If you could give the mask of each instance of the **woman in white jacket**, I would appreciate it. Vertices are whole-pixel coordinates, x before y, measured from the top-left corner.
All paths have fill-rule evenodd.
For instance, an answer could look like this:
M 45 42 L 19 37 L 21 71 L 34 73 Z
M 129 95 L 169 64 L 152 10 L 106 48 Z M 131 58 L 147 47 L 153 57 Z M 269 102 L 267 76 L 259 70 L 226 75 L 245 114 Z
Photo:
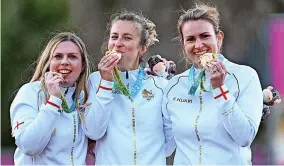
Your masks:
M 17 148 L 14 155 L 14 159 L 15 165 L 41 165 L 45 164 L 52 165 L 84 165 L 87 152 L 87 138 L 83 131 L 82 124 L 84 124 L 84 117 L 80 111 L 81 106 L 85 104 L 87 100 L 88 94 L 86 90 L 86 84 L 89 74 L 89 64 L 87 51 L 85 45 L 82 40 L 73 33 L 65 32 L 57 34 L 48 43 L 39 59 L 35 72 L 30 82 L 21 87 L 12 103 L 10 110 L 12 134 L 16 141 Z
M 87 132 L 91 139 L 96 140 L 96 144 L 94 151 L 96 158 L 96 164 L 101 165 L 144 165 L 149 164 L 166 165 L 165 158 L 173 152 L 177 145 L 177 154 L 175 159 L 175 163 L 182 164 L 199 163 L 200 155 L 204 161 L 200 163 L 230 163 L 234 161 L 238 162 L 236 158 L 230 158 L 223 161 L 219 162 L 219 158 L 215 158 L 216 152 L 211 150 L 202 153 L 202 148 L 196 141 L 196 134 L 188 138 L 181 135 L 193 129 L 190 134 L 194 134 L 195 127 L 190 125 L 196 121 L 197 109 L 196 101 L 200 98 L 191 96 L 187 94 L 188 78 L 188 71 L 169 80 L 170 85 L 165 88 L 168 81 L 162 77 L 151 76 L 144 73 L 142 67 L 140 59 L 150 46 L 158 41 L 155 26 L 152 22 L 141 15 L 129 12 L 123 12 L 113 15 L 109 24 L 108 31 L 109 35 L 108 40 L 105 44 L 108 50 L 112 50 L 103 57 L 98 65 L 99 71 L 91 74 L 89 81 L 89 97 L 88 102 L 92 105 L 86 109 L 85 115 Z M 253 79 L 256 90 L 252 92 L 255 96 L 255 107 L 251 110 L 257 127 L 259 124 L 258 119 L 262 112 L 262 95 L 257 75 L 251 68 L 233 64 L 220 55 L 218 64 L 224 63 L 234 75 L 229 78 L 228 87 L 234 86 L 235 90 L 230 93 L 236 94 L 238 90 L 237 85 L 240 84 L 240 92 L 245 91 L 243 85 L 247 84 L 246 79 L 241 77 L 241 81 L 237 83 L 234 76 L 240 77 L 243 71 L 250 73 Z M 188 43 L 194 43 L 195 39 L 202 42 L 208 39 L 210 47 L 201 47 L 200 53 L 209 52 L 218 51 L 222 43 L 223 35 L 222 31 L 218 36 L 218 43 L 208 35 L 211 24 L 205 26 L 207 30 L 195 38 L 189 39 Z M 220 109 L 216 107 L 220 102 L 220 106 L 224 107 L 222 101 L 218 101 L 217 105 L 212 107 L 207 102 L 211 93 L 206 96 L 204 109 L 208 107 L 216 112 Z M 115 74 L 120 76 L 124 85 L 119 85 L 113 77 L 113 72 L 116 65 L 119 71 Z M 241 143 L 249 143 L 245 138 L 251 141 L 257 131 L 254 131 L 238 141 L 246 141 Z M 182 22 L 180 27 L 184 29 L 188 16 L 184 14 L 181 18 Z M 226 123 L 228 131 L 233 130 L 234 126 L 227 126 L 231 123 L 227 119 Z M 212 122 L 211 115 L 219 116 L 210 111 L 206 117 Z M 223 147 L 222 142 L 218 145 L 211 146 L 214 150 Z M 250 131 L 250 122 L 242 124 Z M 217 139 L 227 139 L 229 133 L 223 133 L 225 137 Z M 233 157 L 238 155 L 234 153 L 239 149 L 233 149 Z M 215 120 L 211 127 L 218 127 Z M 164 95 L 164 102 L 162 110 L 162 95 Z M 244 121 L 245 117 L 240 113 L 240 118 Z M 193 47 L 187 47 L 186 51 L 190 51 Z M 189 145 L 193 145 L 190 150 L 186 149 Z M 200 55 L 193 55 L 192 60 L 197 57 Z M 240 101 L 246 98 L 240 95 Z M 172 132 L 171 119 L 174 123 Z M 190 110 L 193 110 L 193 115 L 189 114 Z M 229 138 L 228 142 L 235 146 Z M 160 62 L 151 61 L 154 64 Z M 207 80 L 206 87 L 210 83 Z M 230 103 L 234 100 L 230 98 Z M 221 128 L 219 132 L 224 132 Z M 218 123 L 222 122 L 219 118 Z M 211 15 L 207 16 L 212 19 Z
M 171 132 L 171 130 L 167 130 L 167 126 L 168 122 L 164 121 L 162 113 L 162 104 L 163 88 L 167 82 L 164 78 L 152 76 L 145 74 L 143 67 L 140 62 L 140 59 L 150 46 L 157 42 L 157 36 L 154 24 L 142 15 L 128 12 L 114 14 L 109 25 L 109 37 L 106 48 L 111 51 L 108 55 L 104 56 L 98 65 L 99 72 L 91 73 L 89 87 L 89 96 L 88 103 L 92 103 L 90 107 L 86 109 L 85 116 L 87 131 L 90 138 L 96 140 L 95 152 L 96 158 L 96 164 L 101 165 L 146 165 L 150 164 L 159 165 L 166 165 L 165 133 Z M 118 69 L 116 75 L 121 77 L 122 82 L 117 82 L 113 77 L 113 70 L 116 65 Z
M 163 110 L 167 118 L 172 121 L 173 138 L 177 145 L 174 161 L 174 165 L 189 165 L 210 164 L 217 165 L 221 164 L 230 165 L 235 165 L 239 164 L 244 165 L 251 164 L 251 153 L 250 146 L 256 136 L 261 119 L 263 106 L 263 97 L 260 82 L 256 71 L 250 67 L 233 63 L 227 60 L 223 55 L 219 54 L 224 37 L 223 33 L 219 28 L 219 14 L 216 8 L 204 5 L 198 5 L 194 8 L 186 11 L 180 17 L 178 23 L 178 29 L 182 48 L 185 57 L 193 63 L 192 67 L 184 72 L 173 77 L 169 82 L 166 88 L 164 98 Z M 212 55 L 217 56 L 213 60 L 206 62 Z M 206 58 L 202 60 L 201 55 Z

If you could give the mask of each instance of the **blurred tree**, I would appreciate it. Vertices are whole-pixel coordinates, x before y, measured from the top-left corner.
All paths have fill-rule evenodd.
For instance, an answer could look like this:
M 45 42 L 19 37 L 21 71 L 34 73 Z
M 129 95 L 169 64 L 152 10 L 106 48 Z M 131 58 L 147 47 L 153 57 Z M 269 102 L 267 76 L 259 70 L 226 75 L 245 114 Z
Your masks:
M 35 65 L 33 63 L 40 54 L 40 52 L 52 33 L 56 31 L 62 31 L 62 29 L 71 29 L 70 23 L 68 19 L 69 17 L 69 10 L 67 0 L 57 1 L 59 0 L 27 0 L 23 1 L 11 0 L 2 0 L 1 11 L 1 35 L 2 39 L 1 60 L 1 76 L 2 74 L 1 93 L 1 111 L 2 115 L 1 125 L 2 141 L 1 143 L 2 147 L 14 145 L 14 139 L 11 138 L 11 132 L 9 108 L 13 98 L 13 93 L 17 91 L 19 87 L 30 80 Z

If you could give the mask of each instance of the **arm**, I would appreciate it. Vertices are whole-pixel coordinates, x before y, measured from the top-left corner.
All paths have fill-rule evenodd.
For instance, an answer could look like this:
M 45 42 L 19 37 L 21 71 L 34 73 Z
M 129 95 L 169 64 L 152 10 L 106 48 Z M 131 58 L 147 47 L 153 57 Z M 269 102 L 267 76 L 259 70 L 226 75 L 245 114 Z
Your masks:
M 165 138 L 166 153 L 166 157 L 172 156 L 171 155 L 174 151 L 175 150 L 177 145 L 176 144 L 172 130 L 172 122 L 170 118 L 170 115 L 167 109 L 168 99 L 167 94 L 168 90 L 167 85 L 165 89 L 164 87 L 164 92 L 163 96 L 162 105 L 163 123 Z
M 40 154 L 44 149 L 48 143 L 55 127 L 54 125 L 59 118 L 60 114 L 57 107 L 61 105 L 61 99 L 54 96 L 51 96 L 48 103 L 44 104 L 39 108 L 39 113 L 35 104 L 37 101 L 37 93 L 32 94 L 35 96 L 31 96 L 31 91 L 25 85 L 18 93 L 10 108 L 10 113 L 12 126 L 13 136 L 16 140 L 16 144 L 22 152 L 27 155 L 32 156 Z
M 97 140 L 103 137 L 106 132 L 110 118 L 111 114 L 111 110 L 112 108 L 110 103 L 113 100 L 112 91 L 113 82 L 108 81 L 101 79 L 98 75 L 94 75 L 97 73 L 95 73 L 90 76 L 88 88 L 89 90 L 89 95 L 87 103 L 88 103 L 92 104 L 90 106 L 86 108 L 85 114 L 86 130 L 85 129 L 86 134 L 90 139 Z
M 167 110 L 163 110 L 163 123 L 165 138 L 166 153 L 166 157 L 172 156 L 171 155 L 174 151 L 175 150 L 177 145 L 176 145 L 173 134 L 172 129 L 172 123 L 169 116 L 165 111 Z
M 253 76 L 246 86 L 243 89 L 237 101 L 235 103 L 235 97 L 230 95 L 230 91 L 226 94 L 227 100 L 224 96 L 220 96 L 221 92 L 221 87 L 224 92 L 228 91 L 227 90 L 226 85 L 222 85 L 220 88 L 218 88 L 213 91 L 213 94 L 218 105 L 221 110 L 223 119 L 223 124 L 226 130 L 235 141 L 239 145 L 243 147 L 250 145 L 255 137 L 259 126 L 262 114 L 263 102 L 263 97 L 260 82 L 257 73 L 253 70 Z

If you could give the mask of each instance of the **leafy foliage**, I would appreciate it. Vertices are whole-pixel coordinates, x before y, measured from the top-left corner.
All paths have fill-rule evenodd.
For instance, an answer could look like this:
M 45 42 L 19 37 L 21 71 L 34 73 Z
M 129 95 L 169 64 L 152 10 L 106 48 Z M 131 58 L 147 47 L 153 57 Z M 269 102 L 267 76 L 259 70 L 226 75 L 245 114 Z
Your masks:
M 68 20 L 69 16 L 69 8 L 68 0 L 26 0 L 22 1 L 10 0 L 2 0 L 1 11 L 2 9 L 2 18 L 1 35 L 2 39 L 1 60 L 1 71 L 2 79 L 1 90 L 2 103 L 1 108 L 2 116 L 2 120 L 1 124 L 2 128 L 2 147 L 14 145 L 14 139 L 11 139 L 11 129 L 9 109 L 11 103 L 13 99 L 13 93 L 17 91 L 20 87 L 20 86 L 29 81 L 33 73 L 35 65 L 34 61 L 36 61 L 46 43 L 54 31 L 71 30 L 71 25 Z

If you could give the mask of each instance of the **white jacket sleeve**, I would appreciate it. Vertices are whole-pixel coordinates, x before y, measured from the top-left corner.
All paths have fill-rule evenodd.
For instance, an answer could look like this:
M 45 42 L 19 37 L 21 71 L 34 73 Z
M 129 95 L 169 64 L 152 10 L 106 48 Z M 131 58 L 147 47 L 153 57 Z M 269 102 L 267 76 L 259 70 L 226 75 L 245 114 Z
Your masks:
M 163 91 L 164 94 L 163 95 L 162 106 L 163 122 L 165 138 L 166 152 L 166 157 L 172 156 L 171 155 L 174 151 L 175 150 L 177 145 L 176 144 L 172 130 L 172 122 L 170 118 L 170 115 L 167 109 L 168 97 L 167 98 L 168 87 L 170 86 L 166 86 Z
M 14 100 L 11 106 L 10 111 L 11 120 L 12 128 L 12 134 L 16 140 L 16 144 L 22 152 L 27 155 L 32 156 L 40 154 L 44 149 L 48 143 L 54 129 L 54 125 L 59 118 L 60 114 L 57 107 L 61 105 L 62 100 L 54 96 L 50 96 L 48 101 L 53 104 L 42 104 L 38 112 L 37 103 L 37 97 L 38 99 L 37 93 L 33 93 L 28 86 L 24 85 L 20 90 Z
M 226 130 L 235 141 L 239 145 L 243 147 L 250 145 L 256 136 L 261 119 L 263 106 L 263 98 L 262 91 L 259 79 L 257 74 L 254 70 L 251 80 L 249 80 L 247 84 L 242 86 L 243 87 L 236 102 L 234 101 L 236 100 L 234 96 L 230 95 L 230 91 L 229 93 L 225 84 L 223 86 L 214 90 L 213 94 L 221 110 L 223 118 L 223 124 Z M 222 92 L 227 94 L 222 95 L 221 96 Z
M 163 124 L 165 137 L 166 153 L 166 157 L 172 156 L 171 155 L 174 151 L 176 149 L 176 145 L 177 146 L 175 141 L 174 138 L 172 130 L 172 123 L 170 119 L 170 115 L 169 117 L 168 113 L 166 109 L 163 109 Z
M 91 104 L 90 106 L 86 108 L 85 112 L 85 116 L 86 130 L 85 130 L 87 137 L 88 137 L 93 140 L 97 140 L 103 137 L 106 132 L 110 118 L 112 108 L 110 103 L 112 102 L 114 98 L 112 94 L 112 92 L 113 82 L 111 82 L 101 79 L 98 73 L 94 73 L 90 76 L 89 80 L 89 84 L 88 87 L 89 91 L 89 95 L 87 103 Z

